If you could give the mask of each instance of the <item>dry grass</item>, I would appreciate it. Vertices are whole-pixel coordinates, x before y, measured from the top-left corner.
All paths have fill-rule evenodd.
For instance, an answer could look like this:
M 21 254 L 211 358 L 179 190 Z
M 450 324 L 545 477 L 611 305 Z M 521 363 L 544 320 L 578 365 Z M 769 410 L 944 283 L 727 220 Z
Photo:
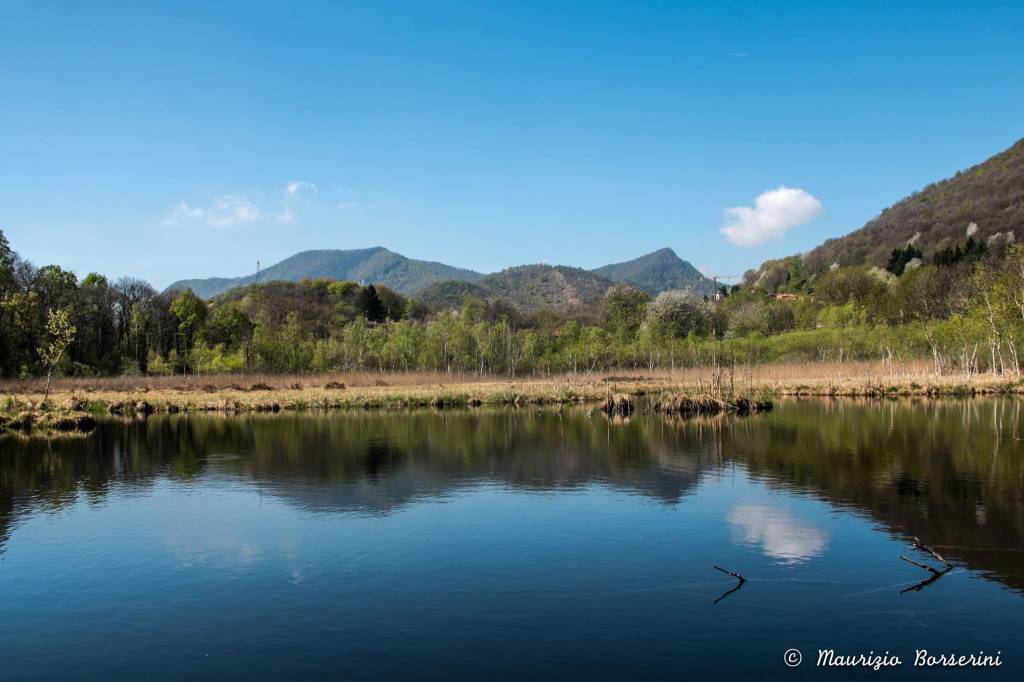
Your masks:
M 265 374 L 155 377 L 61 378 L 52 383 L 49 404 L 44 406 L 42 380 L 11 380 L 0 382 L 0 412 L 9 416 L 36 411 L 111 413 L 129 415 L 157 412 L 266 412 L 363 408 L 393 408 L 498 405 L 536 405 L 602 401 L 615 394 L 647 394 L 679 401 L 687 396 L 761 400 L 774 396 L 813 395 L 838 396 L 959 395 L 1024 392 L 1020 379 L 987 375 L 934 375 L 928 362 L 886 363 L 865 362 L 780 364 L 736 367 L 730 372 L 708 367 L 676 370 L 618 371 L 608 374 L 533 376 L 521 379 L 435 373 L 355 373 L 308 375 L 271 375 Z
M 133 393 L 155 391 L 198 392 L 321 389 L 341 385 L 348 389 L 392 389 L 503 385 L 581 385 L 622 383 L 685 386 L 697 388 L 715 384 L 716 368 L 704 366 L 684 369 L 621 370 L 584 376 L 571 374 L 535 375 L 515 378 L 436 372 L 381 373 L 377 372 L 307 374 L 221 374 L 180 376 L 61 377 L 53 380 L 50 390 L 55 393 L 129 392 Z M 914 383 L 940 385 L 971 383 L 981 385 L 1007 379 L 985 374 L 968 377 L 958 374 L 935 375 L 930 361 L 916 360 L 893 363 L 858 361 L 810 363 L 788 363 L 736 366 L 731 373 L 727 369 L 721 373 L 724 382 L 731 380 L 737 388 L 766 387 L 779 389 L 803 386 L 835 386 L 890 385 Z M 30 395 L 43 393 L 45 378 L 0 380 L 0 395 Z
M 51 392 L 61 393 L 84 392 L 135 392 L 160 391 L 199 392 L 269 390 L 290 390 L 310 388 L 323 388 L 333 384 L 350 388 L 411 387 L 449 385 L 461 385 L 494 382 L 495 378 L 470 375 L 423 372 L 396 373 L 361 372 L 356 373 L 292 374 L 270 374 L 266 373 L 156 376 L 72 377 L 55 378 L 51 384 Z M 43 393 L 46 378 L 0 380 L 0 395 L 19 394 L 23 395 Z

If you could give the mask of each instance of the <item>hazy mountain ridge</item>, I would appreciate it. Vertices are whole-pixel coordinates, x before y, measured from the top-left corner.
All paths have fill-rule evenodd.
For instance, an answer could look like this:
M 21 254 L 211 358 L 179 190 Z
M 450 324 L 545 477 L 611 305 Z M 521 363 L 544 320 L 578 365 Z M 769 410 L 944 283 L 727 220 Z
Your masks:
M 346 250 L 312 250 L 298 253 L 262 270 L 258 279 L 264 282 L 279 280 L 296 282 L 306 278 L 327 278 L 381 284 L 404 294 L 410 294 L 434 282 L 449 280 L 475 281 L 484 276 L 480 273 L 435 262 L 411 259 L 382 247 L 364 249 Z M 233 288 L 257 282 L 257 274 L 242 277 L 179 280 L 169 286 L 167 290 L 191 288 L 200 297 L 209 298 Z
M 1007 233 L 1014 233 L 1010 240 L 1023 236 L 1024 224 L 1024 138 L 1004 151 L 947 179 L 934 183 L 894 204 L 859 229 L 842 237 L 827 240 L 804 256 L 805 263 L 812 272 L 824 271 L 836 263 L 840 266 L 863 265 L 884 266 L 893 250 L 911 242 L 928 258 L 941 249 L 955 246 L 967 239 L 969 226 L 975 240 L 1006 239 Z

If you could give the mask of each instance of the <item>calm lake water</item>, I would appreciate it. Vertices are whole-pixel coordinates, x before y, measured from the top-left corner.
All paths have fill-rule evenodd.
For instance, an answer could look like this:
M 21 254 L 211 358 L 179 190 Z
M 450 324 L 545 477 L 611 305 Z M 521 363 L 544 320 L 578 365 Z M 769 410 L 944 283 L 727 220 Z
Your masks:
M 160 417 L 134 423 L 105 422 L 87 437 L 56 441 L 0 439 L 0 679 L 510 679 L 826 679 L 916 677 L 924 679 L 1020 679 L 1024 665 L 1024 413 L 1018 400 L 928 402 L 786 401 L 768 415 L 682 421 L 642 415 L 620 424 L 578 409 L 335 414 L 323 416 Z M 1002 653 L 1002 668 L 982 670 L 914 670 L 911 663 L 919 647 L 934 653 Z M 845 654 L 889 652 L 905 660 L 898 671 L 815 670 L 819 647 Z M 910 546 L 914 535 L 946 556 L 956 568 L 920 590 L 903 591 L 930 575 L 898 557 L 940 565 Z M 803 650 L 803 665 L 791 670 L 782 660 L 787 648 Z M 740 572 L 748 579 L 741 589 L 719 598 L 737 583 L 713 565 Z

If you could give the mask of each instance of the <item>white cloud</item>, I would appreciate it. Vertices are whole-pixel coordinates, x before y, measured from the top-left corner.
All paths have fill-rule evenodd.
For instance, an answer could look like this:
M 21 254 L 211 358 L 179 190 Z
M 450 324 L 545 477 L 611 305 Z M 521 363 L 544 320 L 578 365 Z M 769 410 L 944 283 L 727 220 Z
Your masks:
M 789 229 L 807 223 L 819 215 L 823 207 L 820 201 L 804 190 L 781 186 L 777 189 L 768 191 L 763 193 L 756 198 L 753 207 L 743 206 L 726 208 L 725 213 L 727 224 L 719 229 L 731 243 L 744 247 L 752 247 L 767 241 L 780 239 Z
M 287 183 L 284 188 L 284 192 L 289 196 L 294 196 L 304 190 L 316 191 L 317 187 L 315 183 L 295 180 Z
M 788 563 L 794 563 L 811 558 L 822 553 L 828 544 L 830 537 L 827 532 L 796 519 L 785 509 L 761 505 L 743 505 L 733 508 L 727 519 L 732 527 L 734 540 L 753 545 L 760 545 L 766 556 Z
M 220 228 L 229 227 L 237 224 L 257 221 L 262 217 L 261 210 L 242 194 L 230 194 L 215 198 L 208 207 L 192 206 L 185 202 L 181 202 L 173 206 L 162 222 L 166 226 L 177 226 L 189 223 L 201 223 L 211 227 Z
M 358 203 L 354 201 L 342 201 L 337 204 L 337 209 L 343 211 L 352 209 L 357 207 Z

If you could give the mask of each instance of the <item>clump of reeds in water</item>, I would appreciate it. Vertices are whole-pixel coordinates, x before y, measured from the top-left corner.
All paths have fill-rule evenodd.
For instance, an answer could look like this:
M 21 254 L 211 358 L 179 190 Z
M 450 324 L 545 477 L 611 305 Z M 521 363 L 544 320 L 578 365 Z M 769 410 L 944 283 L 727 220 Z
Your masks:
M 78 410 L 62 410 L 38 409 L 34 411 L 25 410 L 15 414 L 6 414 L 0 413 L 0 432 L 9 431 L 16 431 L 26 433 L 88 432 L 96 426 L 96 421 L 92 415 Z
M 627 416 L 631 414 L 634 408 L 633 398 L 626 394 L 616 394 L 614 395 L 609 395 L 601 405 L 601 410 L 607 414 L 612 415 L 616 415 Z
M 772 401 L 766 398 L 739 396 L 717 396 L 709 394 L 690 395 L 680 394 L 661 398 L 653 404 L 653 410 L 659 413 L 681 415 L 711 415 L 725 413 L 736 413 L 742 415 L 771 410 L 773 406 Z

